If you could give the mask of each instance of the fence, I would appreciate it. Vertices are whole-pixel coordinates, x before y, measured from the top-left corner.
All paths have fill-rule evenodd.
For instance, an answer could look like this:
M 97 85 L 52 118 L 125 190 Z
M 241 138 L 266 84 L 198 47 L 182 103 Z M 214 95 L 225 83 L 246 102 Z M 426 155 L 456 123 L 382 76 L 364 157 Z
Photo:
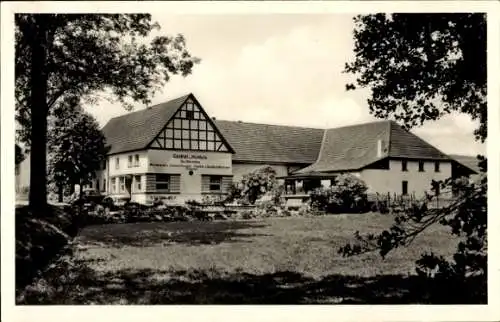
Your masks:
M 393 193 L 394 194 L 389 193 L 385 194 L 376 193 L 374 194 L 368 194 L 368 201 L 378 203 L 384 203 L 388 208 L 397 206 L 406 208 L 410 206 L 415 203 L 425 202 L 429 208 L 442 208 L 448 206 L 457 199 L 450 196 L 442 196 L 416 197 L 415 194 L 402 195 Z

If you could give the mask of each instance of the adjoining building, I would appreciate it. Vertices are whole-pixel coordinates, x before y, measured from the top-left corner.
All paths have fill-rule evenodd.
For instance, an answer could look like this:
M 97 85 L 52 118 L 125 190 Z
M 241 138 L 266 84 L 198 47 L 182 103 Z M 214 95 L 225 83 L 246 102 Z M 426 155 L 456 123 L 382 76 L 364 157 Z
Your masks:
M 215 120 L 209 116 L 194 95 L 190 94 L 167 102 L 111 119 L 102 130 L 111 149 L 102 170 L 98 172 L 92 187 L 116 197 L 129 197 L 135 202 L 148 203 L 159 198 L 175 203 L 201 199 L 205 195 L 216 196 L 226 194 L 232 182 L 240 180 L 242 176 L 263 165 L 271 166 L 286 184 L 288 193 L 298 193 L 297 189 L 306 191 L 323 184 L 329 184 L 334 176 L 340 173 L 352 173 L 366 182 L 369 192 L 422 195 L 431 189 L 431 180 L 441 180 L 454 176 L 474 174 L 472 169 L 459 163 L 420 138 L 391 121 L 382 121 L 331 129 L 323 129 Z

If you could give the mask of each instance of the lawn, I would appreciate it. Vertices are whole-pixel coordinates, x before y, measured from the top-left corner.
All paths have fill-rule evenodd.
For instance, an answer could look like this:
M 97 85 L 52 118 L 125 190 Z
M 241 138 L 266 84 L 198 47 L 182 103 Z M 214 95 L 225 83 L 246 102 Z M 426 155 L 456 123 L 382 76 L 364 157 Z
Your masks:
M 310 218 L 269 218 L 260 220 L 236 221 L 117 224 L 87 227 L 79 234 L 76 259 L 91 268 L 87 272 L 87 277 L 80 281 L 78 299 L 72 299 L 73 303 L 163 303 L 402 303 L 425 302 L 422 296 L 422 285 L 416 285 L 413 276 L 416 261 L 423 252 L 432 250 L 447 257 L 455 252 L 457 240 L 453 239 L 445 227 L 439 225 L 432 227 L 417 239 L 410 247 L 397 249 L 383 259 L 375 253 L 346 258 L 337 253 L 338 247 L 351 240 L 356 230 L 365 233 L 376 233 L 392 224 L 391 215 L 369 214 L 354 215 L 335 215 Z

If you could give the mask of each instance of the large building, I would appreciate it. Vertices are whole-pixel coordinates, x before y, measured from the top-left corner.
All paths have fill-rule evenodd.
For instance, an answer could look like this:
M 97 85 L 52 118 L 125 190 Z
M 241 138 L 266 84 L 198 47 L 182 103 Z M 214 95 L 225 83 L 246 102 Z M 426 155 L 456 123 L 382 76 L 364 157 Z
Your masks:
M 288 192 L 298 194 L 297 190 L 305 191 L 330 182 L 338 173 L 352 173 L 365 181 L 369 188 L 369 192 L 422 195 L 431 188 L 431 180 L 441 180 L 454 176 L 473 173 L 471 169 L 456 161 L 415 135 L 403 129 L 393 121 L 383 121 L 331 129 L 322 129 L 215 120 L 211 118 L 193 95 L 190 94 L 167 102 L 111 119 L 102 130 L 111 149 L 103 170 L 98 172 L 92 187 L 116 197 L 129 197 L 136 202 L 147 203 L 159 198 L 175 203 L 181 203 L 187 200 L 198 200 L 207 195 L 215 196 L 227 193 L 232 181 L 238 181 L 244 175 L 264 165 L 273 167 L 286 184 Z

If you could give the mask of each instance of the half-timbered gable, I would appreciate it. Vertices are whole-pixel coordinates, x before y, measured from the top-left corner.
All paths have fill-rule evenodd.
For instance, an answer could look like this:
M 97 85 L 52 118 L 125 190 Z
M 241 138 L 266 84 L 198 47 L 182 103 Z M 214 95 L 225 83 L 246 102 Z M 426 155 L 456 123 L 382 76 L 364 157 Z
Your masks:
M 221 134 L 212 120 L 195 100 L 190 97 L 186 101 L 179 109 L 155 138 L 150 145 L 150 148 L 180 150 L 203 151 L 226 152 L 230 152 L 231 148 Z

